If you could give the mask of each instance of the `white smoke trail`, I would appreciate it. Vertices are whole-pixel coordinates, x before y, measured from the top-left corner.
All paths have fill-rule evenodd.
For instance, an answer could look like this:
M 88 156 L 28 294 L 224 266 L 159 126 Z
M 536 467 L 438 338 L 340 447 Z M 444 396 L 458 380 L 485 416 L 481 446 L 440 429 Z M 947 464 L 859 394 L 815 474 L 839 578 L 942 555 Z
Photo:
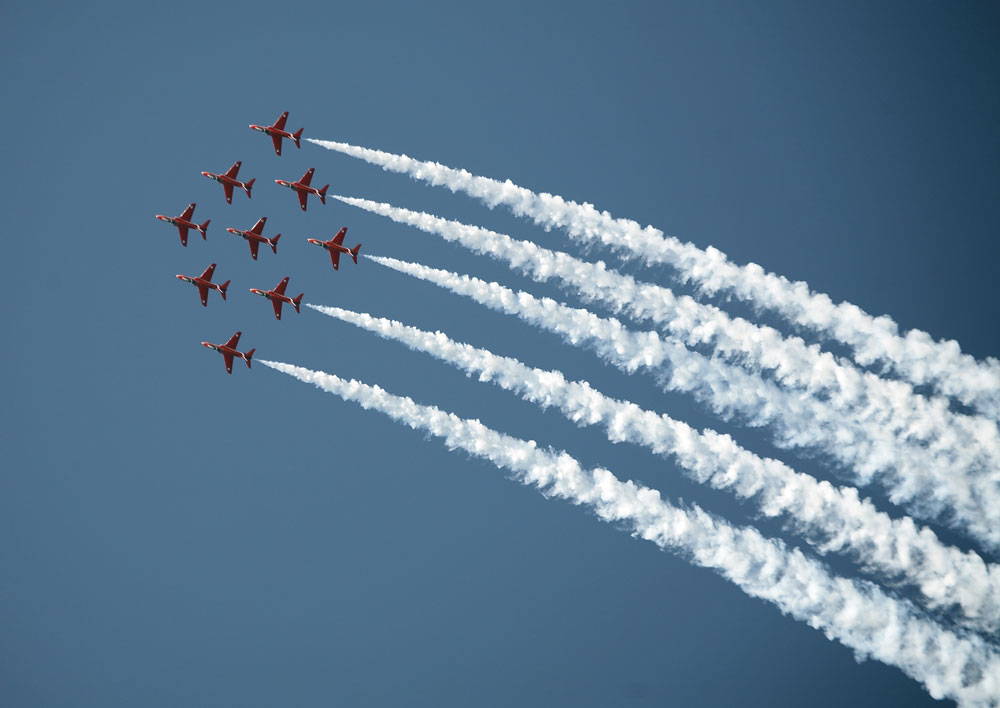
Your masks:
M 953 476 L 962 473 L 1000 470 L 1000 429 L 989 419 L 952 413 L 945 398 L 929 399 L 914 393 L 912 386 L 902 381 L 887 381 L 805 343 L 799 337 L 785 338 L 776 329 L 756 325 L 686 296 L 677 296 L 668 288 L 641 282 L 606 267 L 603 262 L 592 263 L 490 230 L 383 203 L 334 195 L 339 201 L 439 236 L 476 252 L 494 257 L 542 282 L 556 278 L 575 289 L 586 300 L 603 302 L 616 312 L 623 311 L 637 319 L 653 321 L 690 346 L 705 344 L 755 370 L 770 369 L 782 384 L 803 389 L 822 398 L 824 404 L 851 417 L 852 421 L 870 436 L 894 435 L 903 443 L 918 445 L 944 475 Z
M 545 494 L 590 507 L 604 521 L 628 524 L 633 534 L 690 559 L 695 564 L 716 570 L 748 594 L 774 603 L 779 609 L 853 649 L 858 657 L 870 657 L 897 667 L 916 680 L 935 698 L 952 698 L 965 706 L 1000 706 L 1000 656 L 977 636 L 961 637 L 924 618 L 909 603 L 889 597 L 874 585 L 832 576 L 821 564 L 751 528 L 734 527 L 696 508 L 680 509 L 663 500 L 657 491 L 619 479 L 605 469 L 584 470 L 569 454 L 540 450 L 536 443 L 501 434 L 481 424 L 356 381 L 283 363 L 262 360 L 262 364 L 385 415 L 412 428 L 443 439 L 449 449 L 459 449 L 511 471 L 521 483 L 538 487 Z
M 981 362 L 962 352 L 958 343 L 952 340 L 935 341 L 928 333 L 914 329 L 900 336 L 898 325 L 888 316 L 874 317 L 847 301 L 836 305 L 828 295 L 811 291 L 805 282 L 794 282 L 751 263 L 741 267 L 729 261 L 724 253 L 712 247 L 704 250 L 664 234 L 652 226 L 643 227 L 631 220 L 614 218 L 607 212 L 598 212 L 590 203 L 579 204 L 548 193 L 536 193 L 507 181 L 502 182 L 432 162 L 420 161 L 409 157 L 333 141 L 311 139 L 313 143 L 426 182 L 466 193 L 492 208 L 500 204 L 546 228 L 560 227 L 572 238 L 585 243 L 601 243 L 621 254 L 634 256 L 648 264 L 665 263 L 676 269 L 682 279 L 694 283 L 705 293 L 727 292 L 759 309 L 771 309 L 790 321 L 848 345 L 859 364 L 884 366 L 917 385 L 927 384 L 992 418 L 1000 421 L 1000 361 L 991 357 Z
M 586 310 L 569 307 L 548 298 L 537 298 L 523 291 L 515 292 L 496 283 L 391 258 L 369 255 L 370 260 L 440 286 L 490 307 L 557 333 L 573 345 L 588 345 L 608 362 L 629 373 L 645 367 L 660 372 L 660 382 L 669 390 L 691 393 L 725 418 L 736 414 L 749 426 L 769 425 L 776 434 L 776 444 L 783 447 L 808 447 L 820 449 L 843 466 L 859 484 L 868 484 L 876 477 L 887 488 L 891 500 L 917 516 L 938 519 L 964 532 L 992 549 L 1000 548 L 1000 493 L 994 483 L 981 477 L 973 479 L 930 473 L 925 457 L 917 451 L 897 445 L 892 435 L 871 438 L 859 432 L 849 417 L 835 415 L 812 397 L 792 395 L 771 383 L 715 359 L 711 359 L 649 331 L 633 332 L 613 318 L 602 318 Z
M 671 457 L 696 481 L 733 492 L 742 499 L 755 498 L 766 516 L 788 515 L 799 532 L 822 552 L 842 551 L 879 574 L 915 585 L 928 607 L 950 609 L 957 604 L 963 625 L 993 634 L 1000 626 L 1000 571 L 973 553 L 965 553 L 941 543 L 930 529 L 918 528 L 909 517 L 898 521 L 876 510 L 870 501 L 859 499 L 856 489 L 837 487 L 796 472 L 778 460 L 762 458 L 738 446 L 730 437 L 708 429 L 700 433 L 681 421 L 606 396 L 586 382 L 567 381 L 562 372 L 532 368 L 517 360 L 454 341 L 442 332 L 430 333 L 398 322 L 340 308 L 306 304 L 309 308 L 441 359 L 484 381 L 490 381 L 544 407 L 553 406 L 579 425 L 603 425 L 611 442 L 627 441 L 640 444 L 661 455 Z

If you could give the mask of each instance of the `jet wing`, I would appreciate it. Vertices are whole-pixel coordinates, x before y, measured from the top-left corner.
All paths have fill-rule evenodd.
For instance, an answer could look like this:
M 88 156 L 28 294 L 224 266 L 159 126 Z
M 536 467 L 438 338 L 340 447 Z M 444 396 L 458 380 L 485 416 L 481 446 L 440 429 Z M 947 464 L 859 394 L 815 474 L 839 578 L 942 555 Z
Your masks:
M 332 241 L 335 245 L 342 245 L 347 231 L 347 227 L 343 227 L 337 234 Z
M 271 136 L 275 151 L 278 156 L 282 155 L 281 154 L 282 140 L 282 135 L 271 134 Z
M 230 352 L 223 352 L 224 360 L 227 373 L 232 374 L 233 356 Z
M 201 299 L 202 305 L 207 307 L 208 288 L 204 285 L 199 283 L 197 285 Z
M 271 127 L 280 130 L 284 130 L 286 122 L 289 112 L 285 111 L 287 112 L 282 113 L 279 117 Z
M 186 247 L 187 243 L 188 233 L 188 227 L 183 225 L 177 224 L 178 231 L 180 236 L 181 245 Z
M 305 186 L 309 186 L 311 181 L 312 176 L 314 172 L 314 168 L 310 168 L 303 176 L 300 180 L 299 183 Z
M 201 275 L 200 277 L 205 280 L 210 281 L 214 272 L 216 265 L 215 263 L 209 265 Z
M 182 220 L 189 221 L 193 215 L 196 205 L 196 203 L 192 203 L 187 206 L 183 212 L 178 218 Z
M 334 270 L 339 270 L 339 262 L 340 252 L 334 249 L 330 249 L 330 254 Z
M 287 285 L 291 277 L 286 277 L 275 287 L 274 292 L 275 292 L 281 295 L 284 295 Z
M 236 178 L 241 165 L 241 161 L 236 161 L 224 174 L 224 176 L 234 179 Z
M 276 298 L 272 298 L 271 300 L 276 318 L 276 319 L 280 320 L 281 318 L 282 301 Z
M 266 223 L 267 217 L 261 217 L 256 223 L 250 230 L 250 232 L 261 236 L 263 227 Z
M 233 189 L 233 185 L 227 182 L 223 182 L 223 186 L 226 200 L 228 204 L 232 204 Z
M 252 238 L 247 239 L 252 257 L 253 260 L 257 260 L 258 255 L 259 241 Z
M 225 346 L 234 349 L 236 348 L 241 335 L 241 331 L 237 331 L 232 336 L 227 342 Z
M 303 211 L 307 211 L 307 199 L 309 193 L 303 190 L 296 190 L 300 201 L 300 206 Z

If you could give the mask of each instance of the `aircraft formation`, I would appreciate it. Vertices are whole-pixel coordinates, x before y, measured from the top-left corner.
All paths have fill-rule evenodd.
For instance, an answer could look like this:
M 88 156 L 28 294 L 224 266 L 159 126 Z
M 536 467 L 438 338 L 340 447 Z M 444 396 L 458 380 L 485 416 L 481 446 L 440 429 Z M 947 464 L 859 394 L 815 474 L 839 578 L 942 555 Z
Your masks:
M 250 229 L 226 228 L 228 233 L 241 237 L 247 241 L 252 259 L 257 261 L 260 244 L 267 244 L 276 256 L 280 233 L 268 238 L 263 233 L 268 217 L 262 216 Z M 250 200 L 255 179 L 241 182 L 238 176 L 243 161 L 236 161 L 229 169 L 221 173 L 202 171 L 202 175 L 222 184 L 226 203 L 231 205 L 235 188 L 241 188 Z M 210 219 L 199 224 L 192 220 L 197 203 L 192 202 L 176 218 L 157 213 L 156 218 L 177 227 L 182 247 L 186 246 L 190 230 L 197 231 L 206 240 Z M 212 263 L 198 276 L 178 274 L 176 278 L 198 288 L 202 306 L 207 307 L 209 290 L 215 290 L 225 302 L 230 279 L 221 284 L 211 282 L 217 264 Z M 270 300 L 276 320 L 281 320 L 282 305 L 289 304 L 299 314 L 303 293 L 293 298 L 284 294 L 291 277 L 284 277 L 272 290 L 250 288 L 250 293 Z M 291 182 L 275 178 L 275 184 L 291 189 L 297 193 L 301 210 L 306 212 L 308 195 L 315 195 L 325 206 L 328 184 L 319 189 L 310 186 L 315 168 L 310 168 L 299 180 Z M 270 126 L 250 125 L 250 129 L 270 135 L 276 155 L 281 156 L 282 140 L 288 138 L 299 149 L 303 128 L 293 133 L 285 130 L 288 114 L 287 110 Z M 250 369 L 254 348 L 241 353 L 237 348 L 242 332 L 237 330 L 224 344 L 202 342 L 203 346 L 222 354 L 227 373 L 231 374 L 234 360 L 240 357 Z M 349 255 L 356 265 L 361 243 L 351 248 L 342 245 L 348 228 L 343 226 L 334 237 L 326 241 L 308 238 L 309 243 L 323 247 L 329 252 L 334 270 L 338 270 L 341 254 Z

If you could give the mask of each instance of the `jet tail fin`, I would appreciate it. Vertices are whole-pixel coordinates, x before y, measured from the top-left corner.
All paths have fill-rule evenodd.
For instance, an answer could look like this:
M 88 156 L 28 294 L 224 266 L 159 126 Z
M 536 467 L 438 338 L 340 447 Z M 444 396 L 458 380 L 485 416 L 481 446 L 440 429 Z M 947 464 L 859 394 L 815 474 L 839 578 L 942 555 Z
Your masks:
M 352 249 L 350 249 L 350 253 L 352 257 L 354 263 L 357 264 L 357 259 L 361 246 L 360 242 Z
M 211 220 L 208 219 L 196 229 L 203 235 L 203 240 L 207 240 L 207 236 L 206 232 Z
M 242 185 L 248 197 L 248 198 L 252 198 L 251 195 L 251 190 L 255 181 L 255 177 Z
M 251 368 L 251 360 L 256 348 L 252 348 L 247 352 L 243 355 L 244 361 L 245 360 L 248 368 Z
M 219 291 L 224 301 L 226 300 L 226 292 L 229 285 L 231 281 L 227 279 L 227 281 L 219 286 Z
M 298 314 L 300 311 L 300 304 L 303 297 L 305 293 L 300 293 L 297 297 L 292 300 L 295 310 Z
M 319 190 L 319 195 L 322 204 L 325 204 L 326 193 L 330 185 L 328 184 Z
M 271 247 L 274 254 L 276 254 L 277 243 L 281 235 L 280 233 L 272 237 L 268 242 Z
M 298 131 L 292 134 L 292 139 L 296 147 L 300 149 L 300 140 L 303 130 L 301 127 Z

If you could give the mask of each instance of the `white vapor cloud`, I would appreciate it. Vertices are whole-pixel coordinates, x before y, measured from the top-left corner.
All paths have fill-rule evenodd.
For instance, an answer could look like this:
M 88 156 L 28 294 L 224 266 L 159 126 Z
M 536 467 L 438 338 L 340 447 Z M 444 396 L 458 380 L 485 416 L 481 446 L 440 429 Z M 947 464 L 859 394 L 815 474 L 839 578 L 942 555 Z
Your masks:
M 778 460 L 764 459 L 737 445 L 730 437 L 711 430 L 699 432 L 681 421 L 606 396 L 583 381 L 567 381 L 562 372 L 529 367 L 520 361 L 452 340 L 441 331 L 431 333 L 391 320 L 340 308 L 307 304 L 312 309 L 433 356 L 544 407 L 553 406 L 579 425 L 603 425 L 611 442 L 627 441 L 645 446 L 658 454 L 672 458 L 696 481 L 733 492 L 742 499 L 754 498 L 765 516 L 788 515 L 795 528 L 822 551 L 845 551 L 866 567 L 890 579 L 905 582 L 918 589 L 926 606 L 950 610 L 956 604 L 964 626 L 992 633 L 1000 627 L 1000 573 L 995 565 L 988 566 L 980 557 L 942 544 L 931 530 L 917 527 L 909 517 L 897 521 L 876 509 L 868 499 L 860 500 L 856 489 L 838 487 L 797 472 Z
M 774 328 L 756 325 L 742 318 L 733 318 L 718 308 L 672 292 L 669 288 L 645 283 L 606 267 L 603 262 L 592 263 L 490 230 L 370 200 L 333 195 L 334 199 L 455 242 L 473 251 L 496 258 L 541 282 L 555 278 L 574 289 L 586 300 L 602 302 L 616 312 L 624 312 L 637 319 L 652 321 L 689 346 L 709 344 L 718 352 L 754 371 L 769 369 L 782 385 L 802 389 L 819 398 L 822 404 L 849 416 L 858 429 L 872 438 L 893 434 L 901 443 L 915 446 L 942 474 L 953 475 L 1000 469 L 1000 429 L 989 419 L 952 413 L 946 399 L 917 396 L 909 383 L 882 379 L 795 337 L 786 338 Z
M 377 263 L 437 285 L 490 307 L 561 335 L 569 344 L 590 346 L 608 362 L 629 373 L 645 367 L 658 372 L 661 383 L 669 390 L 689 393 L 710 406 L 714 412 L 725 417 L 736 415 L 750 426 L 770 426 L 780 447 L 815 447 L 839 462 L 858 483 L 866 484 L 877 478 L 888 489 L 891 500 L 907 508 L 913 515 L 939 519 L 993 548 L 1000 548 L 1000 494 L 992 481 L 981 477 L 970 479 L 930 468 L 923 454 L 897 445 L 893 435 L 872 438 L 859 432 L 849 417 L 835 415 L 812 397 L 792 394 L 767 381 L 718 360 L 694 352 L 651 331 L 633 332 L 615 318 L 602 318 L 590 312 L 479 279 L 392 258 L 368 256 Z
M 942 394 L 951 396 L 995 420 L 1000 420 L 1000 361 L 991 357 L 981 362 L 962 352 L 958 343 L 952 340 L 935 341 L 927 332 L 911 330 L 901 336 L 898 325 L 888 316 L 873 317 L 851 303 L 834 303 L 828 295 L 812 292 L 807 284 L 770 273 L 755 263 L 740 266 L 729 261 L 724 253 L 712 247 L 702 249 L 669 236 L 652 226 L 642 227 L 634 221 L 615 218 L 587 203 L 579 204 L 548 193 L 536 193 L 507 180 L 502 182 L 436 163 L 334 141 L 309 140 L 315 144 L 417 179 L 475 197 L 491 208 L 500 204 L 546 228 L 561 227 L 570 237 L 584 243 L 601 243 L 626 256 L 637 258 L 648 264 L 666 263 L 677 270 L 679 276 L 710 295 L 724 291 L 760 309 L 771 309 L 790 321 L 849 345 L 858 364 L 882 366 L 919 385 L 929 384 Z
M 910 603 L 890 597 L 874 585 L 832 576 L 822 564 L 750 528 L 737 528 L 694 507 L 685 510 L 669 504 L 654 490 L 618 478 L 606 469 L 585 470 L 568 454 L 539 449 L 538 444 L 499 433 L 481 424 L 363 383 L 283 363 L 262 360 L 262 364 L 372 410 L 376 410 L 405 425 L 442 439 L 450 449 L 459 449 L 512 472 L 520 482 L 538 487 L 544 494 L 589 507 L 602 520 L 627 525 L 637 537 L 649 540 L 729 579 L 748 594 L 771 602 L 783 611 L 853 649 L 858 657 L 870 657 L 897 667 L 916 680 L 935 698 L 951 697 L 964 706 L 996 706 L 1000 701 L 1000 656 L 978 636 L 959 636 L 926 619 Z

